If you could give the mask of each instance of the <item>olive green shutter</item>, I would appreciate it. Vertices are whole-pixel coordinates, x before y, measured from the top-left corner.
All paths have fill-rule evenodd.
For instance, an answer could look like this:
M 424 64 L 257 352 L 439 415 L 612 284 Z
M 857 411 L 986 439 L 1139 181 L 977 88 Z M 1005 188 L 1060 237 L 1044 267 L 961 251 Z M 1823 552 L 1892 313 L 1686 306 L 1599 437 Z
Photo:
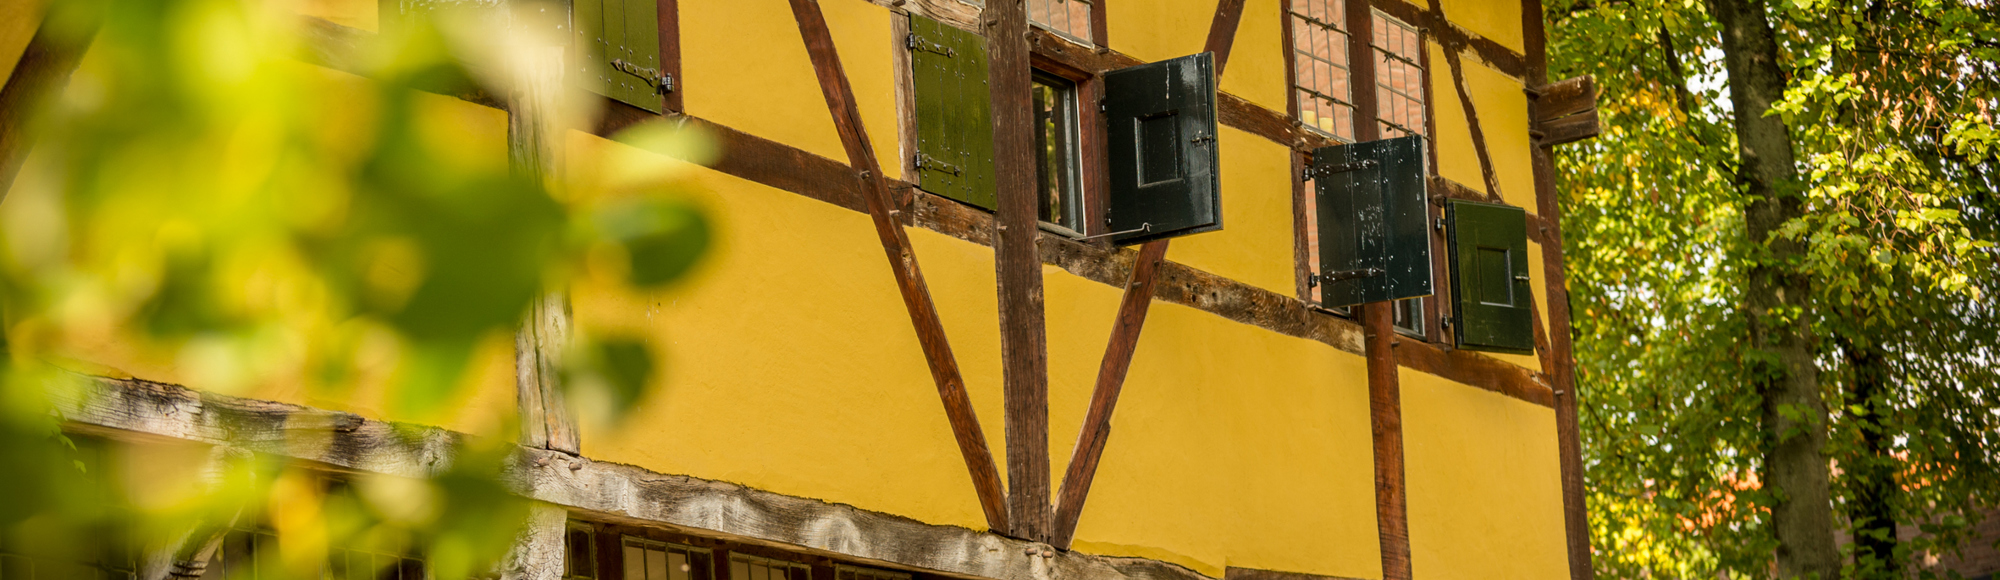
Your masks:
M 925 17 L 912 15 L 907 46 L 912 53 L 913 89 L 915 93 L 918 146 L 915 163 L 919 171 L 919 187 L 931 193 L 990 210 L 996 207 L 993 161 L 993 139 L 987 56 L 983 37 Z
M 1531 305 L 1532 296 L 1528 266 L 1525 211 L 1517 207 L 1452 199 L 1447 208 L 1447 218 L 1450 223 L 1451 267 L 1455 308 L 1455 334 L 1458 348 L 1527 354 L 1534 351 Z
M 1433 295 L 1432 251 L 1426 190 L 1427 159 L 1422 138 L 1415 136 L 1317 148 L 1307 176 L 1314 181 L 1318 228 L 1317 235 L 1320 275 L 1315 280 L 1323 307 L 1336 307 Z
M 1109 184 L 1105 217 L 1114 242 L 1123 244 L 1218 230 L 1223 226 L 1219 203 L 1218 147 L 1216 141 L 1216 96 L 1213 55 L 1204 53 L 1112 71 L 1104 75 L 1104 114 L 1107 124 Z
M 661 95 L 672 87 L 672 81 L 661 73 L 657 0 L 575 0 L 572 6 L 581 82 L 592 91 L 622 102 L 656 113 L 663 111 Z

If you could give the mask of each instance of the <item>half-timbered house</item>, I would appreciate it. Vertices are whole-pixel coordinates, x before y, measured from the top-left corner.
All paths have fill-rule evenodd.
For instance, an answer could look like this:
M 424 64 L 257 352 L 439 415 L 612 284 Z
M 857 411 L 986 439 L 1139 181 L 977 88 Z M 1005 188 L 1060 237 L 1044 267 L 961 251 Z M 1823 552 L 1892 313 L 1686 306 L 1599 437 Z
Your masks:
M 687 197 L 715 220 L 716 242 L 685 284 L 649 294 L 585 280 L 533 315 L 516 342 L 488 348 L 477 394 L 434 432 L 518 437 L 517 490 L 539 506 L 510 576 L 615 580 L 1226 579 L 1589 578 L 1559 214 L 1549 148 L 1595 133 L 1589 82 L 1548 80 L 1540 0 L 868 0 L 574 0 L 557 3 L 573 30 L 558 77 L 603 103 L 595 125 L 565 132 L 539 169 L 590 180 L 609 156 L 655 156 L 613 138 L 623 129 L 655 122 L 699 128 L 720 150 L 712 164 L 685 168 Z M 278 386 L 250 400 L 206 394 L 174 365 L 110 346 L 73 355 L 107 370 L 107 396 L 66 416 L 95 433 L 228 441 L 203 410 L 335 419 L 352 445 L 267 450 L 351 470 L 407 470 L 435 439 L 383 436 L 400 417 L 363 398 L 333 400 Z M 672 360 L 632 419 L 613 429 L 570 420 L 541 358 L 569 330 L 645 335 Z M 424 110 L 454 119 L 473 154 L 508 156 L 511 121 L 533 113 L 522 99 L 438 94 Z M 328 54 L 378 31 L 414 2 L 305 2 L 307 27 Z M 13 8 L 0 39 L 10 90 L 60 76 L 77 61 L 37 47 L 32 8 Z M 341 77 L 326 90 L 364 90 L 368 79 Z

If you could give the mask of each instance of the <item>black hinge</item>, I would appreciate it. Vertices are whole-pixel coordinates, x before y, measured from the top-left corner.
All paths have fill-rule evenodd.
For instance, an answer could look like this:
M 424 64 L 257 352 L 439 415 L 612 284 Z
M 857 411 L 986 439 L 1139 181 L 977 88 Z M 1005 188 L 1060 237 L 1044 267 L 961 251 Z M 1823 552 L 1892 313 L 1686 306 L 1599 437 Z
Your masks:
M 642 79 L 650 86 L 654 87 L 656 93 L 661 94 L 672 92 L 674 88 L 674 82 L 672 76 L 650 67 L 643 67 L 615 58 L 611 63 L 612 68 L 619 71 Z
M 1371 158 L 1356 162 L 1316 168 L 1310 166 L 1303 171 L 1302 180 L 1311 180 L 1317 175 L 1329 175 L 1361 170 L 1375 167 L 1379 163 Z
M 955 176 L 962 175 L 962 170 L 955 165 L 949 164 L 920 153 L 916 155 L 914 160 L 917 169 L 921 170 L 926 169 L 950 174 Z
M 946 56 L 951 57 L 955 56 L 955 51 L 950 47 L 921 38 L 915 33 L 910 33 L 907 37 L 906 45 L 909 50 L 929 52 Z

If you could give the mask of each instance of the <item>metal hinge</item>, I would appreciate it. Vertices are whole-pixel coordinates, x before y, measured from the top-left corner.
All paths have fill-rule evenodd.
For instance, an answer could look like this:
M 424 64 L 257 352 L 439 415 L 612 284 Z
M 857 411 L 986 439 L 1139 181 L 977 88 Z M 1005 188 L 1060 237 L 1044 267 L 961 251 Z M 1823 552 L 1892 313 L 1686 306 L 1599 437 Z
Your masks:
M 952 48 L 921 38 L 916 33 L 912 33 L 907 36 L 906 46 L 909 50 L 918 51 L 930 52 L 950 57 L 955 56 L 955 52 Z
M 1198 134 L 1190 139 L 1192 144 L 1199 145 L 1205 142 L 1212 142 L 1216 138 L 1211 134 Z
M 920 153 L 916 155 L 914 160 L 916 168 L 920 170 L 928 169 L 957 176 L 962 175 L 962 170 L 956 166 L 936 159 Z
M 1309 286 L 1315 287 L 1321 282 L 1330 282 L 1378 276 L 1387 272 L 1380 268 L 1364 268 L 1362 269 L 1350 270 L 1313 275 L 1307 279 Z
M 650 67 L 643 67 L 619 59 L 615 59 L 610 62 L 613 69 L 639 78 L 655 89 L 656 94 L 665 94 L 674 91 L 674 82 L 672 76 Z
M 1311 180 L 1317 175 L 1329 175 L 1362 170 L 1375 167 L 1378 163 L 1373 159 L 1356 162 L 1322 167 L 1308 167 L 1303 171 L 1302 180 Z

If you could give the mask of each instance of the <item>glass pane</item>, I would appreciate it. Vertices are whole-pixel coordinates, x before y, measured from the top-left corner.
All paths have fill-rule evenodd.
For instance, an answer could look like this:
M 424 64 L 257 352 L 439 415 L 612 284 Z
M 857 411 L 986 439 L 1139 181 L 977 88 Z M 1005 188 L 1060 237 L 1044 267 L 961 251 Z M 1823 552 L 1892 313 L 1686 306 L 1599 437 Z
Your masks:
M 730 572 L 731 570 L 730 580 L 753 580 L 750 575 L 750 569 L 748 564 L 740 560 L 732 559 L 730 563 Z
M 623 547 L 623 580 L 646 580 L 644 568 L 645 549 L 634 545 L 628 541 Z
M 689 572 L 690 568 L 685 555 L 679 552 L 673 552 L 668 555 L 668 580 L 689 580 Z
M 664 580 L 668 579 L 666 554 L 663 550 L 650 548 L 645 550 L 646 580 Z

